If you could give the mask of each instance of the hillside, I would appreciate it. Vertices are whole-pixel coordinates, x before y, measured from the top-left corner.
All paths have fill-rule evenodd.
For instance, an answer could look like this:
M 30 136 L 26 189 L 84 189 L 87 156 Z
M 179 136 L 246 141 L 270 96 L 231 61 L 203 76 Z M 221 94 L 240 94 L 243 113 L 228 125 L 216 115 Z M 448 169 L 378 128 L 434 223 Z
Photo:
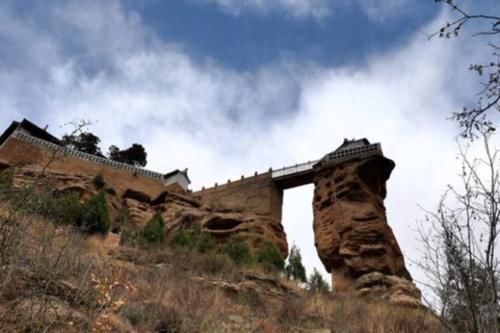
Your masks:
M 116 233 L 99 231 L 91 232 L 82 225 L 74 225 L 80 203 L 71 202 L 71 195 L 55 195 L 42 186 L 44 177 L 32 177 L 36 186 L 26 184 L 26 173 L 16 173 L 8 169 L 1 173 L 0 206 L 0 312 L 1 332 L 312 332 L 443 332 L 436 318 L 427 309 L 392 305 L 373 298 L 343 297 L 327 291 L 308 290 L 294 281 L 287 280 L 274 265 L 272 260 L 244 261 L 240 252 L 220 251 L 214 245 L 201 247 L 199 237 L 194 247 L 187 241 L 156 241 L 142 232 L 126 241 Z M 88 213 L 100 206 L 86 205 L 84 211 Z

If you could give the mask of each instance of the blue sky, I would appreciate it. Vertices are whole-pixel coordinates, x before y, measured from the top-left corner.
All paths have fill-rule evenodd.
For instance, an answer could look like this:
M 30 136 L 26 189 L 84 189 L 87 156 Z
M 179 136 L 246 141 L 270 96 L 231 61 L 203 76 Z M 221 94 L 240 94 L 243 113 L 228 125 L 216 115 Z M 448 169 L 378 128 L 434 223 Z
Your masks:
M 243 9 L 232 9 L 212 3 L 211 1 L 150 1 L 145 3 L 134 1 L 126 1 L 126 7 L 139 12 L 144 21 L 163 39 L 175 41 L 182 44 L 190 53 L 201 59 L 207 58 L 238 70 L 252 70 L 260 66 L 290 58 L 316 62 L 326 65 L 354 64 L 358 62 L 366 61 L 370 54 L 394 47 L 416 32 L 418 28 L 440 13 L 432 1 L 410 2 L 395 6 L 394 12 L 376 17 L 358 1 L 348 1 L 336 6 L 324 2 L 331 14 L 324 14 L 318 17 L 313 13 L 297 17 L 293 9 L 270 5 L 265 9 L 261 10 L 246 8 L 250 13 L 234 11 Z
M 389 221 L 408 260 L 420 260 L 414 224 L 424 215 L 417 205 L 433 208 L 447 183 L 454 182 L 459 168 L 455 159 L 457 126 L 447 119 L 450 114 L 475 101 L 480 87 L 478 79 L 468 69 L 469 64 L 488 57 L 487 40 L 470 37 L 470 30 L 451 40 L 427 39 L 426 34 L 436 31 L 444 22 L 453 18 L 453 13 L 431 0 L 175 0 L 161 1 L 109 0 L 63 1 L 8 0 L 0 2 L 0 121 L 6 127 L 12 120 L 26 117 L 60 135 L 69 130 L 64 124 L 81 118 L 93 121 L 92 130 L 101 137 L 104 152 L 111 143 L 123 147 L 140 141 L 149 153 L 149 168 L 163 172 L 188 166 L 194 189 L 261 171 L 319 158 L 339 145 L 344 138 L 364 137 L 382 144 L 385 154 L 396 161 L 396 168 L 388 184 L 387 211 Z M 302 250 L 308 270 L 321 266 L 314 251 L 312 231 L 312 185 L 285 192 L 283 220 L 290 244 L 296 242 Z M 460 2 L 472 12 L 493 11 L 498 0 Z M 410 269 L 417 281 L 422 274 L 413 265 Z

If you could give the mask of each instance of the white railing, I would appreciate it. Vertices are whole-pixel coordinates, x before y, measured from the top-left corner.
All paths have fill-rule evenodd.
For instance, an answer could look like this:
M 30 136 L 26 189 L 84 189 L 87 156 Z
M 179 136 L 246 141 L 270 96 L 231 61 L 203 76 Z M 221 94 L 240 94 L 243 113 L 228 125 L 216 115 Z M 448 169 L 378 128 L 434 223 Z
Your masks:
M 341 160 L 348 159 L 354 157 L 361 157 L 369 155 L 378 154 L 382 154 L 381 145 L 378 143 L 370 144 L 370 145 L 352 148 L 338 150 L 327 155 L 325 157 L 322 161 L 327 162 L 335 160 Z
M 294 174 L 303 172 L 308 171 L 313 169 L 313 165 L 317 163 L 318 161 L 316 160 L 314 161 L 309 161 L 304 163 L 298 164 L 292 166 L 284 167 L 280 169 L 274 170 L 272 172 L 272 178 L 276 178 Z
M 12 136 L 22 141 L 35 144 L 45 148 L 50 149 L 70 157 L 73 157 L 112 167 L 136 174 L 155 179 L 163 179 L 163 174 L 134 166 L 124 163 L 118 162 L 105 158 L 82 152 L 58 145 L 26 134 L 16 130 Z

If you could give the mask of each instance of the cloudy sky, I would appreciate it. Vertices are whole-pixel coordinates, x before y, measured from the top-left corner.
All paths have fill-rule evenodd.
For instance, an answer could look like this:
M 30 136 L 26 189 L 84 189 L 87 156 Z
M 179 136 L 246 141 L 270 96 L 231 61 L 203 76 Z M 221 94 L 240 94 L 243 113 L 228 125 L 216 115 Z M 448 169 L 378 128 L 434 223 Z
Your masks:
M 0 120 L 5 128 L 12 120 L 26 117 L 60 135 L 70 129 L 63 124 L 80 119 L 93 121 L 92 131 L 101 137 L 104 151 L 111 143 L 124 147 L 134 142 L 141 142 L 148 150 L 148 168 L 159 171 L 188 167 L 193 189 L 260 171 L 315 159 L 336 148 L 344 138 L 366 138 L 382 144 L 386 156 L 395 160 L 396 168 L 388 184 L 387 211 L 388 219 L 407 258 L 419 261 L 416 221 L 424 216 L 417 204 L 433 208 L 447 183 L 455 181 L 458 170 L 455 160 L 457 125 L 447 119 L 451 113 L 474 101 L 480 88 L 478 80 L 467 66 L 488 54 L 484 39 L 471 38 L 471 31 L 465 30 L 460 38 L 448 40 L 426 38 L 454 15 L 432 0 L 143 0 L 114 0 L 56 1 L 5 0 L 0 2 Z M 321 266 L 314 250 L 312 228 L 312 185 L 285 192 L 283 222 L 290 242 L 301 248 L 308 270 Z M 484 12 L 493 9 L 497 0 L 483 0 L 480 7 L 472 1 L 462 1 L 463 6 L 473 12 Z M 413 265 L 410 270 L 418 280 L 421 275 Z

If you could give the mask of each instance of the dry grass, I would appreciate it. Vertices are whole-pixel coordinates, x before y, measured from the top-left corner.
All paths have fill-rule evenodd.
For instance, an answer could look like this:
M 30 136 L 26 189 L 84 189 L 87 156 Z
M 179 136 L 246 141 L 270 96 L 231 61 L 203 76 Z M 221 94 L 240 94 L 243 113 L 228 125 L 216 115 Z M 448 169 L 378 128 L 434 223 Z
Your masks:
M 16 222 L 14 249 L 6 254 L 8 260 L 0 267 L 0 332 L 193 332 L 260 332 L 267 333 L 290 332 L 309 332 L 313 329 L 329 329 L 333 332 L 358 333 L 399 332 L 403 333 L 424 332 L 444 332 L 437 321 L 429 312 L 351 298 L 339 298 L 329 294 L 312 293 L 299 288 L 293 283 L 257 267 L 246 268 L 237 266 L 224 255 L 192 253 L 157 247 L 147 249 L 120 246 L 116 236 L 100 237 L 83 236 L 68 226 L 55 226 L 37 215 L 15 214 L 9 217 Z M 11 213 L 8 206 L 0 203 L 0 229 L 5 226 L 6 217 Z M 250 281 L 246 278 L 249 274 L 264 278 Z

